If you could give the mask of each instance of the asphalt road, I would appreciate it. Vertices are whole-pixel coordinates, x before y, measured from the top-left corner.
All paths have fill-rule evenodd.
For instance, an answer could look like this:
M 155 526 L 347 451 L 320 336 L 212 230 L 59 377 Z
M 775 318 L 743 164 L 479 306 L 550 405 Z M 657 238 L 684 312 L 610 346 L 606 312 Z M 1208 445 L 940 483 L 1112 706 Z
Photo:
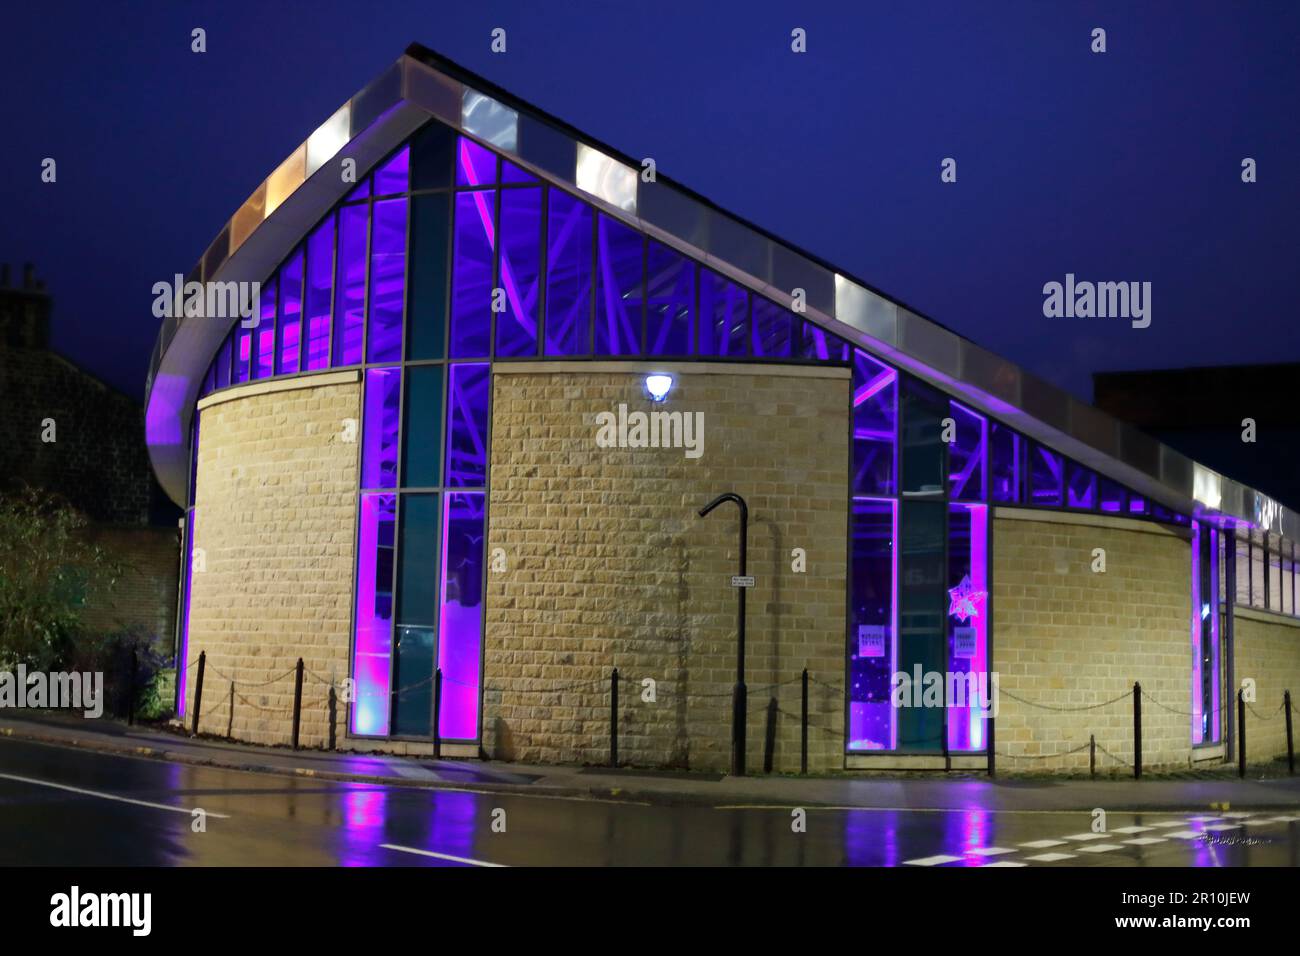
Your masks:
M 1277 812 L 1107 814 L 1106 833 L 1093 833 L 1091 814 L 1075 812 L 808 808 L 805 832 L 796 832 L 789 808 L 680 806 L 335 783 L 176 764 L 0 738 L 0 865 L 399 866 L 403 865 L 608 866 L 742 865 L 819 866 L 1300 866 L 1300 810 Z M 204 827 L 196 833 L 196 809 L 205 814 Z

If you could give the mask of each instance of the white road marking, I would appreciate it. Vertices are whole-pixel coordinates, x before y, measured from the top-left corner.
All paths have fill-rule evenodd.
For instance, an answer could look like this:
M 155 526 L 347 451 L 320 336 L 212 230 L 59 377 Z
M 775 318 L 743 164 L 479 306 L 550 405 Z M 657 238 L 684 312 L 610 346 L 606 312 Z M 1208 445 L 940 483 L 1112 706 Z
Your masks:
M 993 867 L 1024 867 L 1028 865 L 1022 862 L 1003 860 L 984 864 L 984 867 L 988 868 Z
M 1106 834 L 1101 834 L 1088 832 L 1064 836 L 1066 837 L 1062 839 L 1082 842 L 1105 839 Z
M 905 861 L 903 861 L 903 865 L 927 866 L 932 866 L 954 862 L 958 862 L 961 858 L 947 855 L 936 855 L 932 856 Z
M 1097 853 L 1109 852 L 1115 850 L 1122 849 L 1121 845 L 1113 844 L 1091 844 L 1077 848 L 1080 852 Z
M 1152 822 L 1151 826 L 1155 828 L 1166 828 L 1181 827 L 1185 826 L 1184 821 L 1176 820 L 1165 820 L 1167 821 Z
M 1061 840 L 1043 839 L 1020 843 L 1019 847 L 1034 849 L 1045 849 L 1057 846 L 1061 846 L 1065 845 L 1065 841 Z
M 505 867 L 505 864 L 500 864 L 421 849 L 385 843 L 380 845 L 382 848 L 464 864 L 483 867 Z
M 1051 852 L 1025 857 L 1029 860 L 1039 862 L 1056 862 L 1074 858 L 1076 854 L 1054 852 Z
M 974 855 L 983 856 L 994 856 L 1016 852 L 1014 849 L 997 847 L 985 847 L 968 851 Z
M 1182 830 L 1168 833 L 1168 836 L 1172 838 L 1187 839 L 1199 839 L 1202 835 L 1202 831 L 1189 830 Z
M 192 816 L 194 811 L 189 808 L 135 799 L 108 793 L 79 788 L 53 782 L 4 773 L 0 773 L 0 778 L 33 785 L 52 788 L 81 795 L 139 806 L 179 813 Z M 228 815 L 210 811 L 202 811 L 206 816 L 223 819 L 229 819 Z
M 1141 837 L 1129 840 L 1123 842 L 1127 845 L 1138 846 L 1145 846 L 1159 844 L 1167 842 L 1167 838 L 1155 837 Z
M 1112 830 L 1113 833 L 1128 834 L 1135 834 L 1149 831 L 1155 828 L 1149 826 L 1145 826 L 1133 825 Z
M 1236 823 L 1231 824 L 1218 824 L 1206 825 L 1203 829 L 1209 832 L 1218 832 L 1240 828 L 1242 824 Z

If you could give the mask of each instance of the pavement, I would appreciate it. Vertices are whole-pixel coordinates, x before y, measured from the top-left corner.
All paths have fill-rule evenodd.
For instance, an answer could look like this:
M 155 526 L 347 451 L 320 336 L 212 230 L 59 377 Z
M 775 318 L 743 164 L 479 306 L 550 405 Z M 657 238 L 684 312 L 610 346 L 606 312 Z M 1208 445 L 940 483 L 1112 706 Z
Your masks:
M 569 766 L 533 766 L 493 761 L 451 760 L 253 746 L 102 719 L 91 721 L 64 714 L 12 710 L 0 717 L 0 737 L 116 755 L 148 758 L 176 764 L 344 782 L 442 790 L 625 801 L 661 806 L 703 806 L 716 808 L 791 807 L 925 811 L 971 810 L 1037 812 L 1087 811 L 1097 807 L 1126 812 L 1149 811 L 1295 810 L 1300 807 L 1300 779 L 1258 769 L 1243 780 L 1226 771 L 1147 776 L 1144 780 L 1037 776 L 988 776 L 967 773 L 894 775 L 863 773 L 828 776 L 758 775 L 746 776 Z

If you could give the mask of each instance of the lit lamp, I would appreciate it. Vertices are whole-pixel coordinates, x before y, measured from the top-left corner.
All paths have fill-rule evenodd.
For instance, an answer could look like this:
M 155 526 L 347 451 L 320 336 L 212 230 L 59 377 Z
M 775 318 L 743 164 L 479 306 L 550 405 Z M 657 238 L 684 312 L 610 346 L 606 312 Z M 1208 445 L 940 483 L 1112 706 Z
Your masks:
M 673 384 L 672 376 L 664 374 L 653 374 L 646 377 L 645 382 L 646 389 L 653 401 L 658 402 L 664 401 Z

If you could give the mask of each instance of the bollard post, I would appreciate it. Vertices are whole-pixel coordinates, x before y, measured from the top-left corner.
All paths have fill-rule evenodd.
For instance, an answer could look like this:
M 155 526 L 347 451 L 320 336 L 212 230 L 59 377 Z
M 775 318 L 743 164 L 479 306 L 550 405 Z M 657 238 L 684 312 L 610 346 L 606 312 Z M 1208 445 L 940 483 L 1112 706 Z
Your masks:
M 197 736 L 201 709 L 203 684 L 206 658 L 206 651 L 201 651 L 199 657 L 195 691 L 194 710 L 192 721 L 192 735 Z
M 1134 709 L 1134 779 L 1140 779 L 1142 770 L 1142 722 L 1141 691 L 1140 682 L 1135 682 L 1133 687 Z
M 990 714 L 987 718 L 987 739 L 988 761 L 987 773 L 990 778 L 995 777 L 996 773 L 995 732 L 995 718 Z
M 611 675 L 611 691 L 610 695 L 611 705 L 610 728 L 610 767 L 618 767 L 618 691 L 619 677 L 617 668 L 613 668 Z
M 1237 696 L 1238 736 L 1238 753 L 1239 777 L 1244 778 L 1246 774 L 1246 746 L 1247 740 L 1245 720 L 1245 709 L 1244 690 L 1239 690 Z
M 808 728 L 809 706 L 809 675 L 806 667 L 802 672 L 801 717 L 801 774 L 807 775 L 808 770 Z
M 296 668 L 292 731 L 292 749 L 299 750 L 299 743 L 301 710 L 304 669 L 304 662 L 301 657 L 297 659 Z
M 737 682 L 733 689 L 733 731 L 732 754 L 732 773 L 736 776 L 744 776 L 746 769 L 746 744 L 747 688 L 745 683 Z
M 1095 734 L 1090 734 L 1089 754 L 1090 770 L 1090 777 L 1095 779 L 1096 773 L 1096 749 Z
M 333 752 L 337 746 L 336 732 L 337 712 L 337 695 L 335 687 L 331 684 L 328 694 L 328 749 Z M 333 680 L 333 673 L 331 677 Z
M 774 695 L 769 701 L 767 709 L 764 754 L 764 774 L 772 773 L 774 762 L 774 754 L 776 738 L 778 704 L 777 699 Z
M 1284 695 L 1285 721 L 1287 748 L 1288 770 L 1289 775 L 1294 775 L 1295 771 L 1294 766 L 1294 756 L 1292 722 L 1292 708 L 1290 690 L 1285 690 Z
M 441 739 L 440 726 L 441 704 L 443 684 L 443 676 L 441 668 L 436 667 L 434 677 L 433 710 L 431 719 L 434 759 L 441 760 Z
M 232 679 L 230 683 L 229 694 L 227 735 L 226 736 L 227 740 L 233 740 L 233 713 L 235 698 L 235 683 Z
M 138 644 L 133 643 L 131 651 L 131 669 L 129 678 L 128 701 L 128 726 L 133 726 L 135 722 L 136 696 L 137 697 L 136 682 L 138 667 Z

